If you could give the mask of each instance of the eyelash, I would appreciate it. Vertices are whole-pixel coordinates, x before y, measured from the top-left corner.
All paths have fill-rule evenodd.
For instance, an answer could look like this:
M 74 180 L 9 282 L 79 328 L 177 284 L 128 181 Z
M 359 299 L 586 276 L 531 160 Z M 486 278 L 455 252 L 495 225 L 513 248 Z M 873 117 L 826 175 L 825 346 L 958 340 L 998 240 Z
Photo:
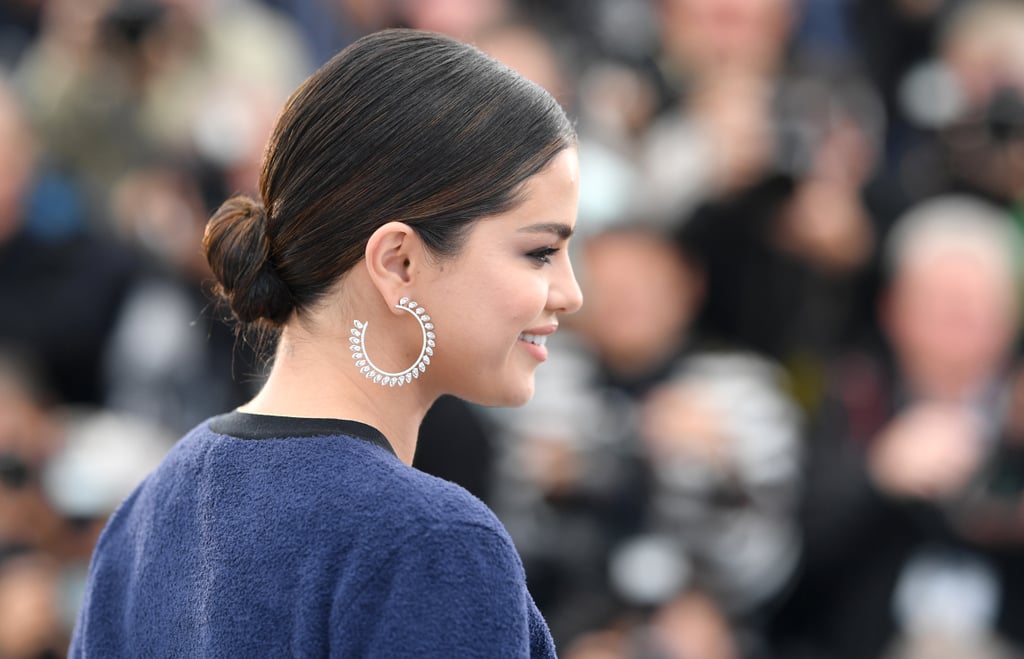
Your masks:
M 528 253 L 527 256 L 542 264 L 549 264 L 551 261 L 550 257 L 561 250 L 559 248 L 545 247 Z

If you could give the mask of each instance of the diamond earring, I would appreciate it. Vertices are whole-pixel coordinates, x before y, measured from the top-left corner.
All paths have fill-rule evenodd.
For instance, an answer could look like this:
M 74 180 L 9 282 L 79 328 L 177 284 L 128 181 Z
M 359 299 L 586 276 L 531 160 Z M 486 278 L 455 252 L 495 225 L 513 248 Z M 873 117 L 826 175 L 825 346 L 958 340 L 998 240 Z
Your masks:
M 399 372 L 389 372 L 379 368 L 372 361 L 367 353 L 364 341 L 369 322 L 354 320 L 354 328 L 350 330 L 351 334 L 349 347 L 356 365 L 367 378 L 383 386 L 401 386 L 419 377 L 426 370 L 434 351 L 436 337 L 431 319 L 422 306 L 404 296 L 396 306 L 412 315 L 420 325 L 423 338 L 422 346 L 418 359 L 408 368 Z

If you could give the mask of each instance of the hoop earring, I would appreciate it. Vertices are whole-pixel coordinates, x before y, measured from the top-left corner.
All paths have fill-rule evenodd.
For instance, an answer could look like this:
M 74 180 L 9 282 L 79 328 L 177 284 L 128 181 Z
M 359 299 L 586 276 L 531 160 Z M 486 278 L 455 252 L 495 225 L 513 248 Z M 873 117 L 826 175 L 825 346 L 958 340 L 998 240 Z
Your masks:
M 354 320 L 354 328 L 350 330 L 351 334 L 349 347 L 356 365 L 367 378 L 383 386 L 401 386 L 419 377 L 426 370 L 434 351 L 436 337 L 431 319 L 422 306 L 404 296 L 395 307 L 404 310 L 414 317 L 421 327 L 423 342 L 419 356 L 409 368 L 399 372 L 389 372 L 379 368 L 372 361 L 366 351 L 364 341 L 369 322 Z

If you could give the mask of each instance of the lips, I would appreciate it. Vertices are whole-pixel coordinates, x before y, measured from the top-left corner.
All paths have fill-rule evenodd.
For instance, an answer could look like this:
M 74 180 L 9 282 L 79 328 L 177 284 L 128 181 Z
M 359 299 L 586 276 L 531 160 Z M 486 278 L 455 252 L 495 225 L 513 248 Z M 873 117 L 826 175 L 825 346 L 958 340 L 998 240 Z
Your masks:
M 533 328 L 518 335 L 518 340 L 524 349 L 535 359 L 539 362 L 543 362 L 547 360 L 548 356 L 548 351 L 546 347 L 547 340 L 557 329 L 557 324 L 553 323 L 552 324 Z
M 538 346 L 545 346 L 547 338 L 547 336 L 538 334 L 523 333 L 518 336 L 519 340 Z

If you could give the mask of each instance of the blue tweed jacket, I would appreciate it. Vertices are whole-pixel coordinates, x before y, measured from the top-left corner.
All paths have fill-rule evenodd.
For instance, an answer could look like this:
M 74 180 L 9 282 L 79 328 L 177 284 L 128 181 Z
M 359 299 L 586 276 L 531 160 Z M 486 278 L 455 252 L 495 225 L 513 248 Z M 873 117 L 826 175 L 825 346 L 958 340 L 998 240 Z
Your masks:
M 292 419 L 234 412 L 205 422 L 188 434 L 112 516 L 94 552 L 85 597 L 72 640 L 70 657 L 445 657 L 553 657 L 555 653 L 549 631 L 527 591 L 522 564 L 503 526 L 483 503 L 459 487 L 406 466 L 394 454 L 384 437 L 371 427 L 351 421 Z

